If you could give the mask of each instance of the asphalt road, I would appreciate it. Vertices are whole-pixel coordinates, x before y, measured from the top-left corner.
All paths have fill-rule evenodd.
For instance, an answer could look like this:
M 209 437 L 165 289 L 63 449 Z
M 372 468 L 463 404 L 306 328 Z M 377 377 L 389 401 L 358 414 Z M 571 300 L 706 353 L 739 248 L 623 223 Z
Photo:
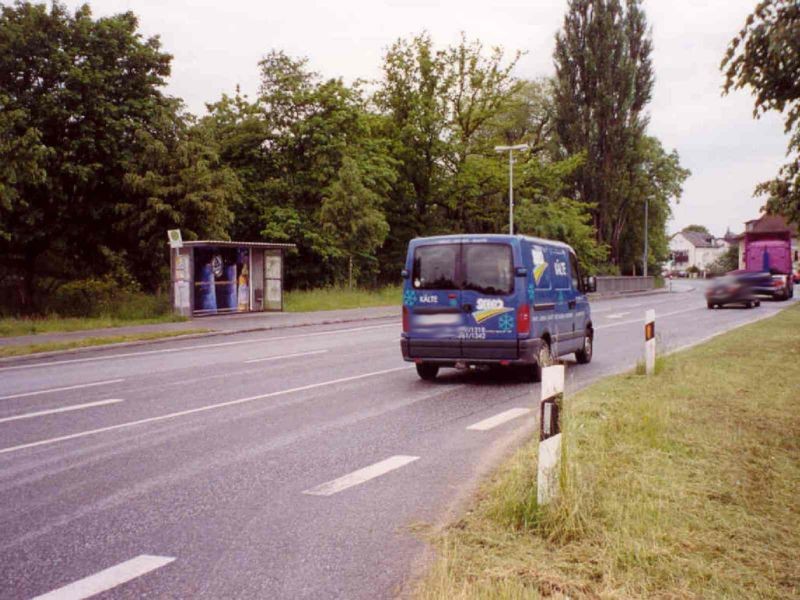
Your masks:
M 513 409 L 534 409 L 539 387 L 515 379 L 445 370 L 436 382 L 424 383 L 400 357 L 398 322 L 374 320 L 363 323 L 234 335 L 72 355 L 0 367 L 0 598 L 29 598 L 52 592 L 51 598 L 113 597 L 118 598 L 381 598 L 398 594 L 426 548 L 417 532 L 420 523 L 439 523 L 506 447 L 531 434 L 536 411 L 507 413 L 477 431 L 467 427 Z M 757 309 L 706 310 L 701 288 L 690 292 L 600 302 L 593 306 L 596 335 L 594 360 L 589 366 L 567 365 L 567 391 L 606 375 L 631 368 L 640 356 L 644 309 L 655 308 L 660 349 L 675 349 L 774 313 L 788 304 L 765 302 Z

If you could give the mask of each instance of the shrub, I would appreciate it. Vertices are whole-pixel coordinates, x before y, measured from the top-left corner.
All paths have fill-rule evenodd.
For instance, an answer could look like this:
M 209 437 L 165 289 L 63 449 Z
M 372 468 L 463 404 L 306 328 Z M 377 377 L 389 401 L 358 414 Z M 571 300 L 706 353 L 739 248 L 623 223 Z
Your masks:
M 125 320 L 156 317 L 169 313 L 169 299 L 162 295 L 149 295 L 121 285 L 112 279 L 103 279 L 89 278 L 63 284 L 57 289 L 47 304 L 47 311 L 68 317 L 88 317 L 111 316 Z

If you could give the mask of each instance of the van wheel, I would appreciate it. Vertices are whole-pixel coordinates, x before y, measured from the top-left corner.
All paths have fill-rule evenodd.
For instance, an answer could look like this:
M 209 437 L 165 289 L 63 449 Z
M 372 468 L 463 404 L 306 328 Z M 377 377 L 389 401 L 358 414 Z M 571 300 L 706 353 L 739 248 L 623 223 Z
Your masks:
M 715 304 L 709 301 L 707 303 L 707 308 L 709 309 L 713 309 L 715 308 Z
M 593 351 L 593 338 L 591 330 L 587 329 L 585 333 L 583 348 L 575 352 L 576 359 L 579 364 L 586 364 L 591 363 Z
M 422 363 L 418 363 L 415 365 L 418 374 L 420 378 L 427 381 L 431 381 L 435 379 L 438 373 L 439 369 L 438 365 Z
M 543 340 L 536 357 L 536 362 L 533 366 L 532 375 L 533 382 L 541 382 L 542 376 L 542 369 L 551 365 L 552 363 L 552 357 L 549 344 L 546 340 Z

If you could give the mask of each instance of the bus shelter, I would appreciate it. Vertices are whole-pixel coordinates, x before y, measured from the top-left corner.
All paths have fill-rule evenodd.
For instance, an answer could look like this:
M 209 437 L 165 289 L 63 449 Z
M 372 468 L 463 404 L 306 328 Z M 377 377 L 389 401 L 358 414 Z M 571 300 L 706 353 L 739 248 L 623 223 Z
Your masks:
M 172 246 L 170 251 L 172 304 L 175 314 L 186 317 L 283 310 L 284 257 L 286 250 L 295 248 L 294 244 L 206 240 L 202 241 L 184 241 Z

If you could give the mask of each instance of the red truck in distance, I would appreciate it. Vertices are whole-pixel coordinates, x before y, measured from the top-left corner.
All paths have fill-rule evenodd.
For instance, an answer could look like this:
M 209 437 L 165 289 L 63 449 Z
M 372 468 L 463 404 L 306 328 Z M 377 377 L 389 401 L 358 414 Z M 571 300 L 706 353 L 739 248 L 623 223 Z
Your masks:
M 791 234 L 788 230 L 780 232 L 746 232 L 744 240 L 744 271 L 752 273 L 769 273 L 770 278 L 763 281 L 754 292 L 760 295 L 769 295 L 775 299 L 786 300 L 792 297 L 794 291 Z

